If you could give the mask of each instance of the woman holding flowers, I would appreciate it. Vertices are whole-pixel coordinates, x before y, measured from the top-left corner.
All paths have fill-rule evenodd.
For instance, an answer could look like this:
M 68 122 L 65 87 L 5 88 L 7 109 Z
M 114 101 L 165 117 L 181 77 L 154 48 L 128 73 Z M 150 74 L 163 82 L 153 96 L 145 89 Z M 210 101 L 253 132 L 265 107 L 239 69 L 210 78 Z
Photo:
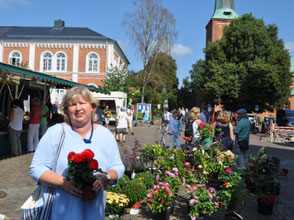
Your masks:
M 124 172 L 124 165 L 122 164 L 117 144 L 111 132 L 106 128 L 100 125 L 93 123 L 97 106 L 97 101 L 86 87 L 72 87 L 64 97 L 60 107 L 61 111 L 65 118 L 65 123 L 52 126 L 48 130 L 39 143 L 31 164 L 30 171 L 32 177 L 38 184 L 42 184 L 44 191 L 46 191 L 48 186 L 53 187 L 55 196 L 51 211 L 51 219 L 61 219 L 65 220 L 69 219 L 73 220 L 88 219 L 105 219 L 105 212 L 106 190 L 107 184 L 114 184 L 121 178 Z M 73 180 L 69 180 L 66 178 L 68 170 L 68 161 L 69 153 L 73 151 L 79 154 L 86 149 L 90 149 L 91 154 L 100 167 L 106 173 L 98 173 L 92 185 L 92 190 L 96 192 L 96 199 L 85 202 L 81 200 L 82 195 L 82 191 Z M 52 164 L 56 154 L 58 144 L 63 128 L 65 133 L 65 138 L 57 161 L 56 172 L 52 172 Z M 69 159 L 75 160 L 75 157 Z

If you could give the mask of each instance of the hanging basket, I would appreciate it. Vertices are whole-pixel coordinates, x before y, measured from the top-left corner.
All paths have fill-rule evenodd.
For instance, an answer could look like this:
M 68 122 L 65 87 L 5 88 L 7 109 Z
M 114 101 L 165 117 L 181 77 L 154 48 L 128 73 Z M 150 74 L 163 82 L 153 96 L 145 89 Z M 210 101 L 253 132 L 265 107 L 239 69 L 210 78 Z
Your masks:
M 258 213 L 265 215 L 272 215 L 273 213 L 273 204 L 271 203 L 265 204 L 264 199 L 260 199 L 262 198 L 258 199 L 257 200 L 257 207 Z

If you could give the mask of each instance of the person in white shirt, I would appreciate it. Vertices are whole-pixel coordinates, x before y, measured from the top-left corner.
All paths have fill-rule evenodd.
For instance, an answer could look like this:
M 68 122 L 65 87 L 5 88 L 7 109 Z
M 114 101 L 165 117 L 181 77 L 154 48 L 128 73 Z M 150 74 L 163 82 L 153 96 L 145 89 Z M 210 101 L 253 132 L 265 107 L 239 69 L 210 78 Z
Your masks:
M 116 118 L 116 134 L 118 134 L 119 138 L 119 142 L 121 143 L 126 141 L 125 137 L 126 139 L 127 130 L 129 122 L 129 118 L 126 112 L 125 111 L 125 107 L 121 107 L 121 111 L 118 114 Z
M 167 110 L 169 109 L 165 109 L 163 117 L 164 121 L 163 119 L 163 122 L 166 127 L 169 123 L 170 117 L 171 119 L 171 113 Z
M 132 127 L 133 115 L 133 110 L 129 109 L 128 108 L 128 112 L 127 115 L 128 113 L 129 123 L 129 129 L 132 135 L 134 135 Z
M 10 122 L 9 127 L 9 135 L 11 150 L 13 156 L 18 156 L 22 154 L 22 148 L 20 138 L 21 133 L 23 126 L 24 112 L 22 108 L 20 108 L 21 104 L 19 100 L 14 100 L 13 103 L 13 109 L 11 110 L 9 118 Z

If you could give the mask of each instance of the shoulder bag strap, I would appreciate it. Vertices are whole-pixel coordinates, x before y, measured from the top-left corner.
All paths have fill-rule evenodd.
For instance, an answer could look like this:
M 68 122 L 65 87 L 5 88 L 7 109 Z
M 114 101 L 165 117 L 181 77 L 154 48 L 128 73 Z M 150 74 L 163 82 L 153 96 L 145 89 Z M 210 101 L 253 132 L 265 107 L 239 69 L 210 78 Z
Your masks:
M 56 154 L 53 165 L 52 170 L 54 172 L 56 171 L 56 167 L 57 163 L 60 153 L 62 146 L 64 141 L 65 135 L 64 125 L 62 124 L 60 125 L 62 126 L 61 135 L 59 141 L 58 147 L 56 153 Z

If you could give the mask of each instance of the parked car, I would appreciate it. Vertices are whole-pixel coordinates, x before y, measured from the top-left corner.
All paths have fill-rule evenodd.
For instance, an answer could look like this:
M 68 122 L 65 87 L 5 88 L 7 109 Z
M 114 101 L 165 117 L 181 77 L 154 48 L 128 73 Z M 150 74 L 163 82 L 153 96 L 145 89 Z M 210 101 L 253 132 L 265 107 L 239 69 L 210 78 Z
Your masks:
M 254 114 L 248 113 L 250 114 L 247 114 L 249 121 L 250 119 L 251 125 L 251 133 L 255 134 L 258 133 L 258 122 L 256 118 L 256 115 Z
M 277 110 L 276 117 L 276 121 L 278 126 L 281 126 L 294 127 L 294 110 Z

